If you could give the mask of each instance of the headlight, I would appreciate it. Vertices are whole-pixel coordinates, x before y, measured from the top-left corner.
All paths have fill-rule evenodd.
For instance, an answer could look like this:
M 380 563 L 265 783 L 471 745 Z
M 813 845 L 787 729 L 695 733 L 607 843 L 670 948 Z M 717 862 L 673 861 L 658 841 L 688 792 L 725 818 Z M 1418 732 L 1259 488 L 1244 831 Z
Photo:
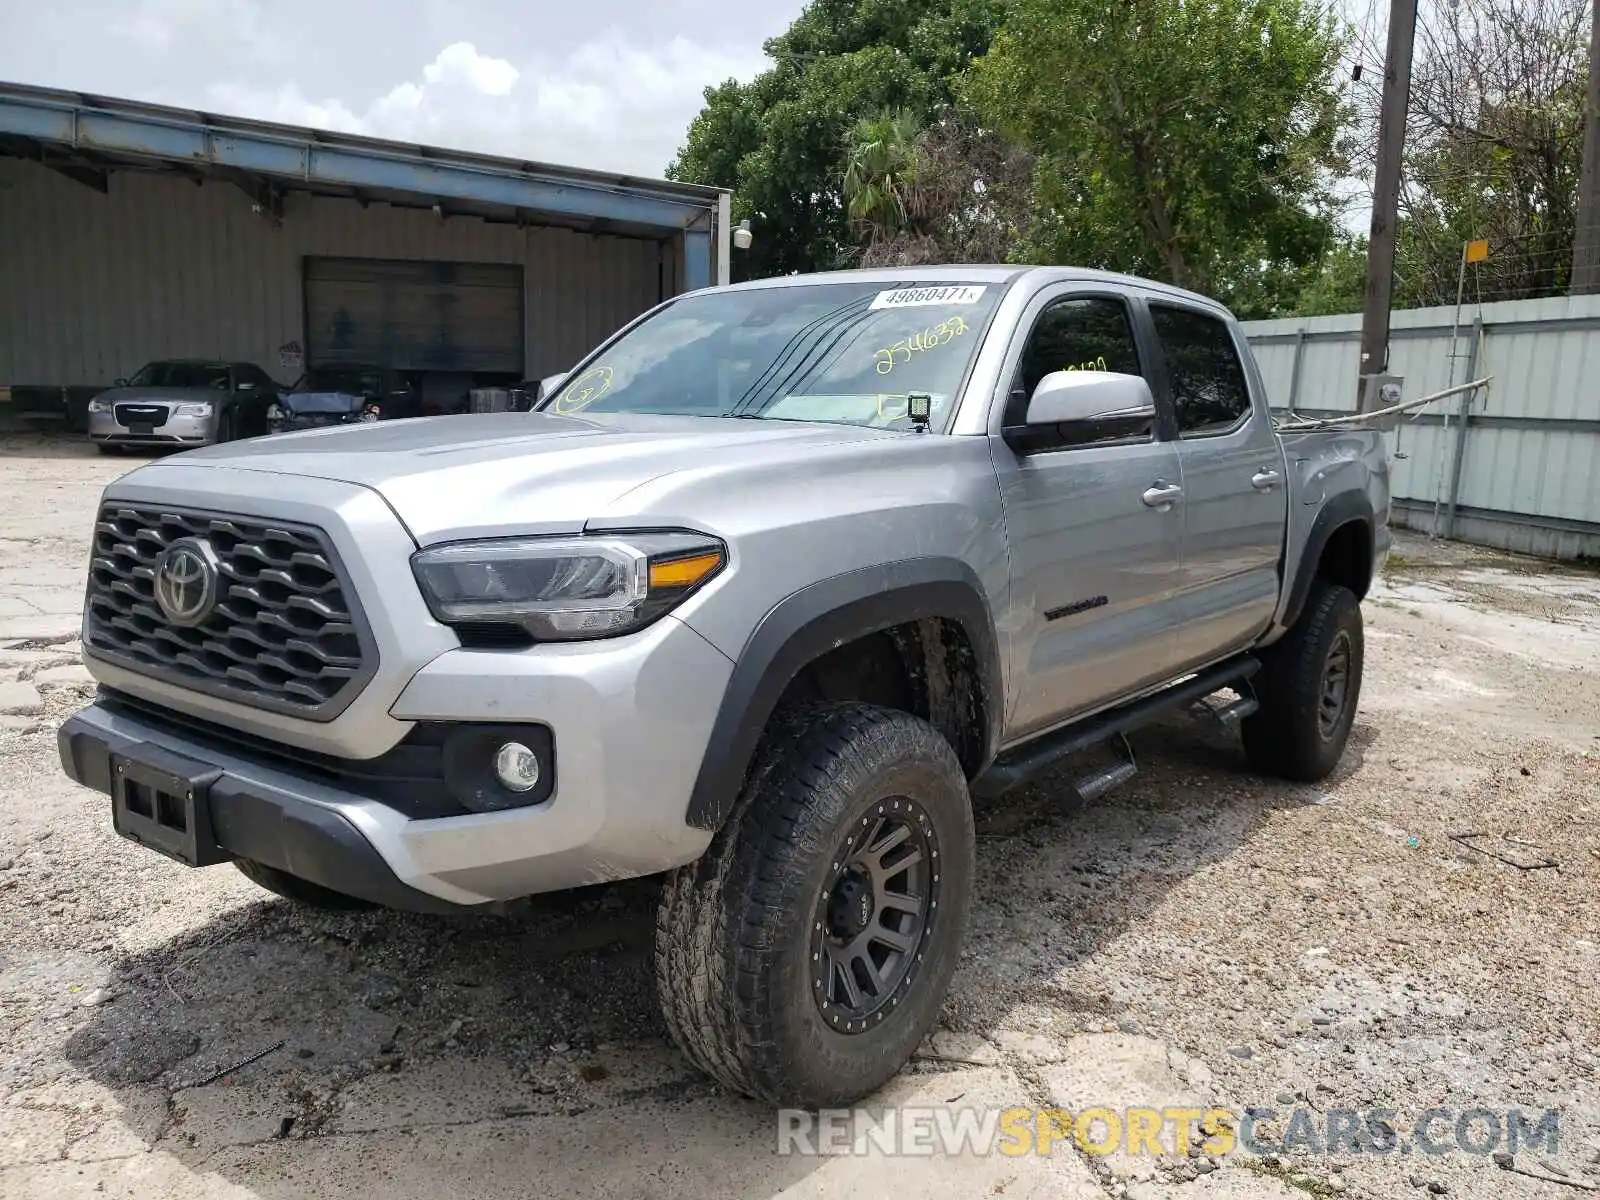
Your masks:
M 359 415 L 359 420 L 363 422 L 374 422 L 379 420 L 382 412 L 377 404 L 369 404 L 363 407 Z
M 173 415 L 180 417 L 210 417 L 213 412 L 213 406 L 211 402 L 197 402 L 177 404 L 173 410 Z
M 266 411 L 267 420 L 278 421 L 284 420 L 287 416 L 286 410 L 280 405 L 274 403 L 269 405 Z
M 92 414 L 103 414 L 112 411 L 112 404 L 101 396 L 97 395 L 90 400 L 87 407 L 87 411 Z
M 698 533 L 652 533 L 633 535 L 514 539 L 452 544 L 424 550 L 412 556 L 414 574 L 434 616 L 444 624 L 515 624 L 538 640 L 565 640 L 606 637 L 639 630 L 670 610 L 718 572 L 726 562 L 726 548 L 719 540 Z

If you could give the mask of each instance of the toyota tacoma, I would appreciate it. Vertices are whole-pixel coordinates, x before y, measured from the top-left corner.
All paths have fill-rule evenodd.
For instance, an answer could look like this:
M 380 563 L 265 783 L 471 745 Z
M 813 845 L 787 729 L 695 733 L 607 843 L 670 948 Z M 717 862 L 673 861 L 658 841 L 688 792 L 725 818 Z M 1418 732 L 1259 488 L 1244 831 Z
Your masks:
M 1339 764 L 1357 708 L 1363 665 L 1362 599 L 1388 547 L 1388 461 L 1380 432 L 1351 427 L 1280 435 L 1245 335 L 1227 309 L 1203 297 L 1140 279 L 1063 268 L 943 267 L 789 277 L 694 292 L 663 302 L 600 345 L 531 410 L 319 429 L 209 448 L 142 466 L 106 487 L 94 527 L 82 642 L 99 694 L 59 730 L 60 757 L 71 778 L 109 795 L 113 828 L 130 840 L 195 867 L 231 862 L 261 886 L 302 903 L 497 912 L 534 893 L 661 874 L 653 971 L 670 1034 L 692 1062 L 733 1088 L 771 1103 L 822 1105 L 863 1098 L 899 1070 L 933 1023 L 957 963 L 975 872 L 972 796 L 994 795 L 1083 750 L 1109 747 L 1111 762 L 1063 773 L 1062 794 L 1091 799 L 1136 770 L 1127 733 L 1176 708 L 1200 706 L 1238 732 L 1251 767 L 1288 780 L 1321 780 Z

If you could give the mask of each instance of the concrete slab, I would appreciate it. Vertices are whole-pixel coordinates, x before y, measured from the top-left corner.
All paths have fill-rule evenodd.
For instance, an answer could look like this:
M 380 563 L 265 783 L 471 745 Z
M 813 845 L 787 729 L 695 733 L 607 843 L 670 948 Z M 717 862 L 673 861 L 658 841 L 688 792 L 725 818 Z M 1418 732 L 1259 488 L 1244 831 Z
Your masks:
M 42 700 L 38 690 L 32 683 L 19 680 L 0 680 L 0 714 L 20 716 L 30 716 L 42 711 Z
M 1188 1109 L 1203 1110 L 1211 1106 L 1214 1098 L 1202 1086 L 1209 1082 L 1209 1069 L 1156 1039 L 1131 1033 L 1081 1034 L 1065 1044 L 1060 1063 L 1041 1067 L 1039 1075 L 1057 1105 L 1075 1115 L 1091 1109 L 1107 1109 L 1121 1117 L 1130 1109 Z M 1121 1146 L 1101 1159 L 1116 1177 L 1125 1179 L 1150 1171 L 1156 1164 L 1147 1146 L 1139 1153 L 1129 1153 L 1128 1131 L 1120 1128 Z M 1160 1129 L 1159 1142 L 1169 1154 L 1177 1149 L 1173 1124 L 1167 1123 Z M 1089 1134 L 1092 1139 L 1109 1138 L 1110 1133 L 1103 1125 Z
M 1126 1191 L 1127 1200 L 1305 1200 L 1316 1193 L 1294 1188 L 1276 1178 L 1244 1168 L 1226 1168 L 1185 1183 L 1144 1182 L 1131 1184 Z
M 30 681 L 40 692 L 65 688 L 93 687 L 95 682 L 87 667 L 79 663 L 68 662 L 47 667 L 34 674 Z

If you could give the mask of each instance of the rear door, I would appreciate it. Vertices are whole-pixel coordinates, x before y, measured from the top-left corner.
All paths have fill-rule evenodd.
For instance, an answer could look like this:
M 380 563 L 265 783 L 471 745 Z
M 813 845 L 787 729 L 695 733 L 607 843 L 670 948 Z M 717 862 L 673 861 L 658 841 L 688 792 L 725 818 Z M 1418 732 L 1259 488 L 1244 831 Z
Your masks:
M 1181 587 L 1174 609 L 1178 668 L 1188 670 L 1246 647 L 1269 625 L 1276 607 L 1280 585 L 1279 566 L 1287 517 L 1287 492 L 1281 443 L 1273 429 L 1264 397 L 1253 395 L 1237 328 L 1214 310 L 1151 296 L 1146 306 L 1160 353 L 1161 382 L 1176 418 L 1184 497 Z
M 1152 351 L 1141 343 L 1130 298 L 1119 291 L 1061 285 L 1044 290 L 1025 313 L 1007 363 L 1008 394 L 1002 419 L 991 424 L 992 454 L 1000 484 L 1011 560 L 1013 605 L 1009 614 L 1011 674 L 1017 685 L 1007 726 L 1007 738 L 1025 737 L 1162 680 L 1170 673 L 1174 650 L 1169 607 L 1178 585 L 1182 502 L 1155 504 L 1145 493 L 1178 484 L 1179 466 L 1175 444 L 1155 433 L 1143 438 L 1017 453 L 999 435 L 1003 426 L 1021 424 L 1033 389 L 1045 374 L 1067 368 L 1144 374 Z

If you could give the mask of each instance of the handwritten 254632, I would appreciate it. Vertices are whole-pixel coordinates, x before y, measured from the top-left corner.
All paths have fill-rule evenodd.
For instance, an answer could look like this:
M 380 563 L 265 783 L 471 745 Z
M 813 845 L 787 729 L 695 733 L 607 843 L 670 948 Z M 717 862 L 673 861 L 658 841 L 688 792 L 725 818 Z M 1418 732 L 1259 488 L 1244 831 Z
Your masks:
M 898 363 L 910 361 L 914 353 L 925 352 L 946 344 L 968 331 L 969 327 L 961 316 L 953 316 L 948 319 L 918 331 L 911 336 L 875 352 L 875 371 L 881 375 L 889 375 Z

